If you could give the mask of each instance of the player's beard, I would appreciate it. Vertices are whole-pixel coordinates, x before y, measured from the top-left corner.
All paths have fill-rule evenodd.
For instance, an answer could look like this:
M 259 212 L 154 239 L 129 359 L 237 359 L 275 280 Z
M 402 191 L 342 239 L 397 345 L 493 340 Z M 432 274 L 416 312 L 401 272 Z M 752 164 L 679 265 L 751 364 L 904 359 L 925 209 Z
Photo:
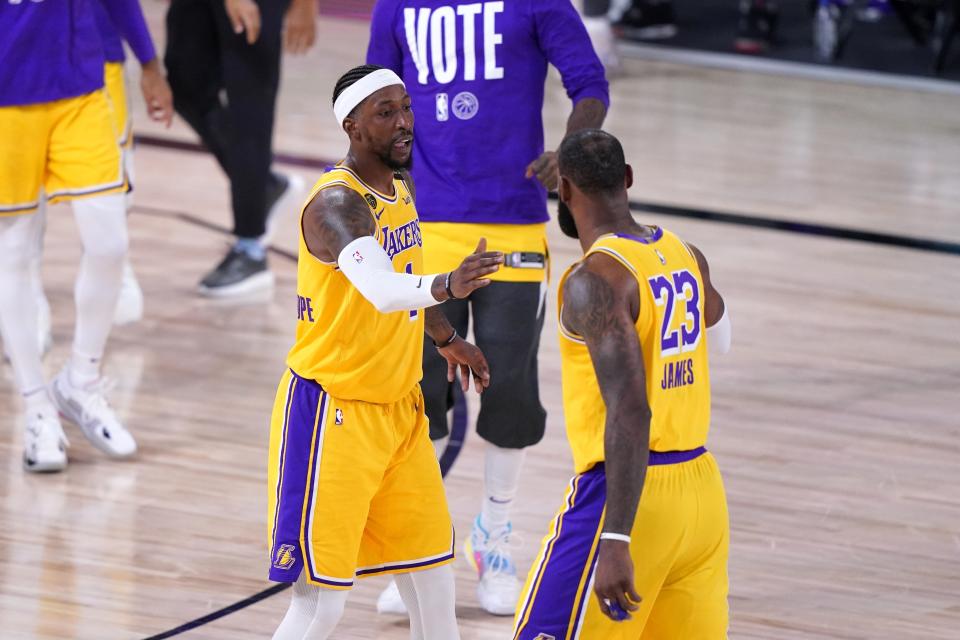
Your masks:
M 558 201 L 558 206 L 557 221 L 562 232 L 569 237 L 576 239 L 579 239 L 579 235 L 572 213 L 567 205 L 562 201 Z
M 405 160 L 401 161 L 398 160 L 392 156 L 393 150 L 393 140 L 386 149 L 378 154 L 382 162 L 392 170 L 396 171 L 401 170 L 409 170 L 412 166 L 413 161 L 412 144 L 411 145 L 411 152 Z

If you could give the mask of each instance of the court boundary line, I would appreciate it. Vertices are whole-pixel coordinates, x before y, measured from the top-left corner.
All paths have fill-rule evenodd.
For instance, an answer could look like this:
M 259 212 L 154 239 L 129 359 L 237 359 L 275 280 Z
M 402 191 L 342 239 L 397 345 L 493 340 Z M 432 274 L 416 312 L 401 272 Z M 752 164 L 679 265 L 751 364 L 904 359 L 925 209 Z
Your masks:
M 658 203 L 630 200 L 629 207 L 633 212 L 645 212 L 668 216 L 806 235 L 953 255 L 960 255 L 960 243 L 923 237 L 915 237 L 821 223 L 787 219 L 780 219 L 745 213 L 737 213 Z M 134 137 L 137 143 L 164 149 L 196 153 L 208 153 L 204 147 L 197 143 L 179 139 L 146 135 Z M 313 169 L 325 169 L 334 165 L 335 161 L 319 158 L 286 153 L 275 153 L 274 158 L 277 163 Z M 189 222 L 217 231 L 229 233 L 225 228 L 183 211 L 168 211 Z M 287 257 L 293 255 L 271 245 L 270 250 Z M 557 200 L 557 194 L 549 194 L 550 199 Z M 148 208 L 135 204 L 134 208 Z

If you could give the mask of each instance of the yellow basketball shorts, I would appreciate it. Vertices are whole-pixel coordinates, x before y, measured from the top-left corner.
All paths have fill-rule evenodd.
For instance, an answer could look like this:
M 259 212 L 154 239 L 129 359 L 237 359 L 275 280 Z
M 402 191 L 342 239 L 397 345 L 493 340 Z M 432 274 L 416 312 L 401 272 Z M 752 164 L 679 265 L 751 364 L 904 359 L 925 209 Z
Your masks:
M 114 127 L 118 137 L 118 142 L 124 150 L 131 149 L 133 144 L 132 127 L 132 120 L 130 116 L 130 105 L 125 83 L 124 64 L 120 62 L 106 62 L 104 72 L 105 89 L 110 103 Z
M 475 250 L 480 238 L 487 238 L 487 251 L 501 251 L 507 254 L 535 254 L 544 257 L 543 267 L 537 268 L 503 266 L 489 278 L 495 281 L 512 282 L 542 282 L 549 279 L 549 256 L 545 224 L 486 224 L 421 222 L 424 254 L 424 273 L 443 273 L 456 269 L 465 257 Z
M 728 622 L 728 579 L 727 568 L 729 537 L 728 511 L 722 480 L 714 458 L 702 448 L 689 452 L 652 453 L 644 488 L 631 537 L 635 585 L 643 600 L 630 620 L 615 622 L 601 613 L 592 585 L 605 508 L 606 487 L 603 463 L 572 479 L 562 508 L 555 517 L 531 569 L 516 612 L 514 640 L 718 640 L 726 638 Z
M 332 589 L 350 589 L 356 577 L 415 571 L 449 563 L 455 558 L 453 529 L 439 467 L 429 436 L 422 395 L 418 385 L 404 398 L 392 404 L 376 404 L 332 398 L 316 382 L 287 371 L 281 380 L 272 416 L 268 472 L 268 522 L 271 550 L 269 579 L 279 582 L 294 582 L 305 569 L 308 583 Z
M 34 105 L 0 107 L 0 215 L 15 215 L 33 212 L 38 206 L 42 190 L 51 202 L 126 190 L 126 184 L 109 102 L 103 89 L 82 96 Z

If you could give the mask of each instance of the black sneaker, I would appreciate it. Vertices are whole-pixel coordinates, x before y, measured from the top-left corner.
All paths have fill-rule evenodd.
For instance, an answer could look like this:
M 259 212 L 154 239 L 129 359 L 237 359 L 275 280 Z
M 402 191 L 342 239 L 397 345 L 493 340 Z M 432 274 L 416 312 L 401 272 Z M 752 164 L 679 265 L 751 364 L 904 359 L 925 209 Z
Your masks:
M 779 13 L 777 5 L 761 0 L 742 0 L 740 7 L 740 15 L 738 25 L 738 35 L 734 43 L 734 49 L 741 53 L 752 54 L 760 54 L 769 50 L 775 43 L 777 25 Z
M 274 277 L 268 268 L 266 258 L 258 260 L 253 258 L 247 253 L 233 246 L 217 267 L 203 278 L 199 286 L 200 294 L 209 297 L 224 297 L 243 296 L 271 289 L 274 284 Z
M 614 31 L 619 37 L 635 40 L 653 40 L 670 38 L 675 36 L 677 32 L 675 16 L 672 1 L 656 2 L 648 0 L 635 0 L 621 18 L 614 26 Z

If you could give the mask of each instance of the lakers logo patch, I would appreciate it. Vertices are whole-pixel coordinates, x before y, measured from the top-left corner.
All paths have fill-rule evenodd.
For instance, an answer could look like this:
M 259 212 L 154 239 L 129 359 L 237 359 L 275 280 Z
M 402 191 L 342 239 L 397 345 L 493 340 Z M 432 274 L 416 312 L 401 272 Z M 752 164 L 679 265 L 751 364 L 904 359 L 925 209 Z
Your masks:
M 295 547 L 293 545 L 283 544 L 277 550 L 273 565 L 275 568 L 284 570 L 291 568 L 296 561 L 294 554 Z
M 543 633 L 541 633 L 533 639 L 536 640 L 556 640 L 555 636 Z
M 377 206 L 377 201 L 375 197 L 369 193 L 364 194 L 364 198 L 367 203 L 371 208 L 371 209 L 376 210 Z

